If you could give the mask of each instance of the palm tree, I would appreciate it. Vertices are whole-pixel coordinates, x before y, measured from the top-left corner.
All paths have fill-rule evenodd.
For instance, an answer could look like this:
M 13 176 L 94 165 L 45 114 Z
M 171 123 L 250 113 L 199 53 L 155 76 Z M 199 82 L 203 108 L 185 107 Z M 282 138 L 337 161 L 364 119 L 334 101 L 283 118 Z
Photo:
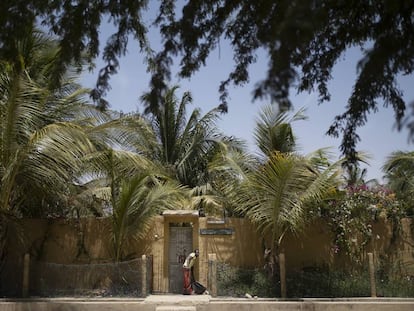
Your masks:
M 73 78 L 70 71 L 62 76 L 58 86 L 48 83 L 47 75 L 53 70 L 52 65 L 57 52 L 52 41 L 35 31 L 36 39 L 20 45 L 31 51 L 22 51 L 22 60 L 34 54 L 37 58 L 31 58 L 25 63 L 28 67 L 15 67 L 9 64 L 2 64 L 0 87 L 3 95 L 1 99 L 1 142 L 0 146 L 2 153 L 1 163 L 0 214 L 2 223 L 7 224 L 4 216 L 69 217 L 79 217 L 89 215 L 104 215 L 102 207 L 107 205 L 112 212 L 122 190 L 120 185 L 133 176 L 146 170 L 156 171 L 152 162 L 141 155 L 150 153 L 156 140 L 147 121 L 137 115 L 120 116 L 120 114 L 112 111 L 102 112 L 85 101 L 85 96 L 89 91 L 75 83 L 76 71 Z M 6 240 L 6 225 L 2 225 L 2 238 L 3 247 Z
M 346 176 L 343 177 L 346 179 L 347 186 L 356 186 L 365 184 L 366 182 L 367 169 L 365 168 L 361 169 L 359 166 L 355 165 L 356 166 L 348 166 L 346 170 Z
M 225 207 L 226 214 L 243 216 L 240 209 L 236 208 L 239 205 L 238 200 L 238 189 L 250 173 L 257 170 L 261 162 L 266 161 L 248 153 L 242 141 L 230 147 L 223 145 L 221 147 L 223 151 L 217 154 L 209 164 L 209 169 L 212 183 L 220 199 L 220 204 Z M 296 138 L 292 129 L 291 122 L 306 119 L 303 108 L 292 116 L 289 116 L 287 112 L 282 113 L 273 106 L 269 105 L 263 108 L 259 115 L 254 133 L 255 140 L 257 145 L 265 157 L 275 151 L 290 152 L 294 151 L 296 147 Z
M 16 57 L 16 63 L 6 63 L 0 60 L 0 156 L 0 257 L 4 258 L 4 249 L 7 237 L 7 232 L 11 217 L 19 217 L 23 215 L 35 215 L 48 213 L 47 207 L 54 209 L 58 208 L 60 194 L 72 180 L 73 173 L 80 168 L 81 160 L 84 155 L 94 150 L 93 144 L 87 139 L 82 128 L 76 124 L 68 122 L 64 112 L 70 110 L 70 104 L 78 105 L 84 101 L 83 96 L 87 92 L 79 87 L 69 75 L 62 76 L 56 86 L 49 85 L 47 75 L 53 65 L 53 59 L 59 52 L 54 43 L 39 32 L 35 31 L 29 33 L 25 41 L 16 43 L 19 53 Z
M 75 168 L 81 155 L 93 149 L 92 145 L 84 136 L 81 128 L 65 119 L 63 111 L 71 108 L 70 103 L 78 103 L 83 102 L 82 96 L 86 94 L 86 90 L 80 90 L 70 77 L 62 77 L 61 88 L 51 90 L 43 88 L 42 84 L 46 78 L 36 71 L 40 84 L 28 75 L 32 68 L 25 69 L 24 64 L 17 68 L 11 64 L 2 63 L 0 67 L 0 87 L 2 95 L 0 102 L 1 116 L 2 120 L 1 125 L 0 146 L 1 144 L 2 185 L 0 193 L 0 204 L 2 211 L 13 209 L 17 211 L 28 201 L 23 198 L 28 195 L 31 201 L 38 190 L 37 186 L 44 185 L 45 180 L 49 186 L 60 185 L 67 181 L 69 171 Z M 49 49 L 52 45 L 41 45 L 27 46 L 32 49 L 41 47 Z M 31 66 L 38 68 L 43 64 L 36 63 Z M 29 52 L 22 51 L 22 57 Z M 38 34 L 39 40 L 45 39 Z M 45 61 L 45 65 L 51 65 Z
M 120 193 L 112 203 L 113 207 L 113 212 L 111 218 L 111 230 L 114 248 L 115 260 L 119 261 L 129 256 L 123 252 L 129 241 L 143 239 L 150 226 L 152 217 L 158 214 L 163 210 L 168 209 L 176 209 L 181 207 L 185 201 L 185 190 L 175 182 L 171 180 L 166 180 L 148 173 L 142 173 L 133 177 L 128 180 L 123 180 L 120 186 Z
M 188 202 L 188 190 L 180 185 L 173 179 L 167 176 L 168 171 L 159 163 L 148 157 L 158 147 L 156 138 L 149 123 L 138 114 L 131 114 L 118 118 L 114 117 L 109 120 L 102 120 L 98 123 L 92 122 L 86 131 L 91 140 L 98 145 L 96 152 L 90 154 L 84 158 L 83 176 L 84 196 L 97 198 L 107 207 L 103 214 L 111 219 L 109 230 L 113 244 L 114 254 L 114 261 L 120 261 L 125 259 L 133 254 L 125 254 L 124 251 L 130 241 L 143 238 L 147 232 L 152 217 L 165 209 L 176 209 L 186 205 L 182 202 Z
M 150 157 L 167 167 L 170 171 L 172 176 L 174 176 L 184 185 L 192 187 L 206 183 L 206 170 L 209 152 L 213 150 L 215 143 L 219 138 L 219 134 L 215 130 L 214 123 L 218 116 L 218 110 L 214 109 L 202 117 L 200 109 L 194 109 L 187 121 L 187 106 L 192 103 L 192 98 L 190 92 L 185 92 L 180 100 L 176 97 L 177 85 L 165 91 L 163 99 L 157 110 L 146 115 L 146 117 L 152 125 L 153 131 L 158 141 L 158 147 Z M 144 104 L 149 101 L 149 93 L 145 93 L 141 98 Z
M 236 139 L 227 137 L 218 131 L 215 123 L 218 119 L 221 112 L 220 108 L 214 108 L 202 116 L 200 109 L 195 109 L 187 116 L 187 106 L 192 103 L 192 95 L 185 91 L 180 101 L 175 95 L 179 87 L 175 86 L 166 91 L 162 102 L 155 111 L 151 110 L 145 117 L 151 122 L 159 147 L 146 156 L 160 163 L 168 169 L 171 176 L 175 178 L 182 184 L 192 189 L 190 193 L 193 199 L 189 207 L 213 211 L 221 208 L 222 199 L 212 183 L 209 167 L 214 158 L 227 151 L 241 148 L 241 143 Z M 148 105 L 152 96 L 148 93 L 142 96 L 143 103 Z
M 0 151 L 2 155 L 1 162 L 0 213 L 1 229 L 1 258 L 7 236 L 7 227 L 10 223 L 5 216 L 32 216 L 47 217 L 52 216 L 79 217 L 87 212 L 101 215 L 102 211 L 91 205 L 91 199 L 99 202 L 98 206 L 107 203 L 114 217 L 116 208 L 120 205 L 120 197 L 128 187 L 128 181 L 132 182 L 137 175 L 141 176 L 145 171 L 153 171 L 153 178 L 161 178 L 162 174 L 143 154 L 150 154 L 156 144 L 147 121 L 137 115 L 130 115 L 122 117 L 116 112 L 102 112 L 87 103 L 84 96 L 89 91 L 80 88 L 69 74 L 62 76 L 59 83 L 48 83 L 47 75 L 53 71 L 52 65 L 58 50 L 52 50 L 55 46 L 51 40 L 36 32 L 36 39 L 19 46 L 30 49 L 22 51 L 20 59 L 29 61 L 15 65 L 2 63 L 0 69 L 0 87 L 2 96 L 0 99 L 1 119 Z M 116 239 L 116 257 L 120 258 L 122 250 L 122 242 L 125 238 L 122 234 L 120 239 Z M 159 205 L 155 211 L 169 204 Z M 33 53 L 37 58 L 29 58 Z M 151 189 L 159 189 L 163 187 L 151 187 Z M 90 207 L 91 211 L 87 211 L 86 207 Z M 35 44 L 39 40 L 42 44 Z
M 291 122 L 305 119 L 302 109 L 290 118 L 285 111 L 281 113 L 269 106 L 264 108 L 261 113 L 255 131 L 256 142 L 259 148 L 265 156 L 256 170 L 248 173 L 238 192 L 238 212 L 245 215 L 257 228 L 265 236 L 270 236 L 271 242 L 270 253 L 284 258 L 282 241 L 288 232 L 295 234 L 301 232 L 310 219 L 308 217 L 308 212 L 316 203 L 333 194 L 338 184 L 338 164 L 333 164 L 329 161 L 326 151 L 321 149 L 307 156 L 301 156 L 293 152 L 296 147 L 296 140 L 291 126 Z M 286 297 L 286 289 L 283 263 L 280 263 L 282 293 L 282 297 Z
M 268 105 L 263 107 L 259 115 L 254 133 L 256 144 L 264 155 L 269 156 L 273 151 L 287 152 L 291 152 L 295 151 L 296 145 L 296 139 L 291 124 L 296 121 L 308 119 L 305 115 L 305 110 L 301 109 L 292 116 L 291 116 L 286 112 L 280 112 L 275 105 Z
M 240 201 L 240 209 L 257 227 L 263 234 L 271 233 L 274 250 L 279 250 L 286 233 L 297 233 L 301 231 L 306 223 L 306 212 L 311 203 L 317 202 L 335 191 L 337 183 L 338 170 L 336 165 L 331 165 L 325 170 L 321 172 L 311 165 L 312 156 L 305 157 L 289 153 L 276 152 L 271 155 L 266 163 L 250 175 L 243 186 Z
M 368 183 L 378 183 L 374 180 L 366 180 L 367 170 L 366 168 L 361 169 L 360 165 L 361 163 L 368 164 L 369 160 L 371 157 L 370 155 L 364 152 L 357 152 L 355 155 L 355 161 L 348 161 L 345 159 L 342 164 L 342 168 L 344 172 L 343 177 L 347 187 L 352 187 L 364 185 Z
M 259 163 L 258 158 L 249 153 L 248 153 L 244 143 L 239 141 L 235 146 L 230 146 L 227 144 L 221 144 L 222 151 L 217 153 L 209 163 L 208 167 L 210 179 L 212 198 L 211 200 L 206 199 L 204 195 L 202 198 L 205 203 L 206 210 L 211 211 L 215 209 L 218 212 L 217 205 L 220 207 L 225 216 L 243 216 L 237 208 L 238 206 L 238 190 L 243 182 L 247 179 L 250 173 L 258 169 Z
M 397 151 L 390 154 L 385 163 L 383 167 L 383 171 L 385 172 L 385 178 L 387 179 L 387 183 L 391 190 L 395 192 L 398 199 L 406 204 L 408 209 L 413 210 L 414 202 L 414 152 L 407 152 Z
M 270 249 L 272 254 L 283 254 L 283 240 L 287 233 L 299 234 L 309 221 L 307 217 L 309 211 L 316 203 L 333 194 L 336 190 L 338 170 L 336 165 L 332 165 L 321 172 L 312 165 L 312 157 L 305 157 L 289 153 L 274 152 L 269 157 L 266 163 L 248 177 L 243 185 L 239 194 L 239 211 L 247 216 L 262 234 L 270 237 L 272 243 Z M 286 296 L 283 277 L 281 273 L 282 297 Z

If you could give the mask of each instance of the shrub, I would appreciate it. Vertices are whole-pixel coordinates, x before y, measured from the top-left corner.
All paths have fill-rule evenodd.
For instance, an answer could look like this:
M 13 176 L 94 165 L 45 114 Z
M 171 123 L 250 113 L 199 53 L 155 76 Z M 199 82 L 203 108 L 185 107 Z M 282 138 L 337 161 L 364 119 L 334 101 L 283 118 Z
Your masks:
M 287 275 L 287 292 L 288 298 L 331 298 L 354 297 L 369 297 L 371 292 L 370 285 L 370 278 L 367 269 L 356 269 L 352 272 L 344 270 L 331 270 L 326 266 L 322 267 L 309 267 L 300 271 L 290 272 Z M 277 277 L 270 279 L 262 270 L 256 269 L 244 269 L 232 267 L 228 265 L 220 265 L 218 276 L 218 296 L 244 297 L 247 292 L 253 296 L 273 298 L 280 297 L 280 284 Z M 385 275 L 382 269 L 377 270 L 376 285 L 378 296 L 391 297 L 414 297 L 414 277 L 409 275 L 405 276 L 399 276 L 393 273 Z

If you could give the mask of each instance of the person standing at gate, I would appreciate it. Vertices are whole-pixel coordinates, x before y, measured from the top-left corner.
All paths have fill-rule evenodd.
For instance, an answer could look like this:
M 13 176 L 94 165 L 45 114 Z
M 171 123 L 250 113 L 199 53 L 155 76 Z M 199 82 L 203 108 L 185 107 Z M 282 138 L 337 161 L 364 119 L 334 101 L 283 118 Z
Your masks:
M 185 295 L 189 295 L 193 294 L 192 283 L 195 282 L 194 273 L 194 265 L 196 260 L 199 256 L 199 251 L 200 250 L 196 249 L 188 255 L 184 262 L 183 267 L 183 294 Z

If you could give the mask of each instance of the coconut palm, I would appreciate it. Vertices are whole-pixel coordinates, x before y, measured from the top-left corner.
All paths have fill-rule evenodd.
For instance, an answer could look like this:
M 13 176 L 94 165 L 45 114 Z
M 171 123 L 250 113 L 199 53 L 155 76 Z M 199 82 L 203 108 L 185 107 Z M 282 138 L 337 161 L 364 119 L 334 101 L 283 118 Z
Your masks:
M 269 156 L 273 151 L 288 152 L 293 152 L 296 148 L 296 140 L 291 123 L 297 121 L 302 120 L 306 120 L 305 110 L 301 109 L 292 116 L 290 116 L 287 111 L 280 112 L 275 105 L 265 105 L 262 109 L 259 114 L 254 133 L 256 144 L 264 155 Z
M 407 152 L 397 151 L 390 154 L 387 159 L 383 167 L 384 172 L 385 170 L 386 176 L 385 176 L 388 180 L 388 185 L 398 192 L 408 192 L 413 190 L 414 182 L 413 175 L 414 177 L 414 152 Z
M 115 260 L 119 261 L 127 258 L 129 254 L 124 254 L 128 242 L 144 238 L 151 224 L 152 217 L 158 214 L 163 210 L 168 209 L 177 209 L 182 208 L 185 197 L 185 190 L 174 181 L 164 179 L 149 173 L 143 173 L 134 176 L 130 179 L 121 181 L 120 189 L 120 193 L 113 202 L 113 212 L 111 218 L 111 230 L 114 248 Z
M 391 190 L 395 192 L 397 197 L 406 204 L 408 209 L 411 209 L 411 214 L 413 209 L 414 203 L 414 152 L 407 152 L 397 151 L 390 154 L 385 163 L 383 167 L 383 171 L 385 172 L 385 178 L 387 179 L 387 183 Z
M 71 172 L 76 166 L 81 155 L 93 149 L 92 145 L 83 135 L 82 129 L 75 124 L 68 122 L 62 111 L 70 109 L 70 103 L 79 103 L 84 101 L 82 96 L 86 94 L 86 90 L 82 90 L 76 85 L 71 77 L 62 77 L 61 88 L 50 89 L 44 88 L 44 82 L 47 78 L 42 75 L 40 69 L 36 71 L 36 81 L 30 76 L 30 72 L 35 70 L 31 67 L 40 68 L 51 64 L 41 57 L 39 62 L 27 62 L 27 70 L 24 56 L 30 53 L 24 49 L 20 56 L 22 60 L 18 67 L 13 64 L 2 63 L 0 67 L 0 87 L 1 91 L 0 106 L 2 119 L 0 141 L 2 155 L 1 159 L 2 169 L 2 185 L 0 193 L 1 210 L 19 210 L 24 204 L 36 197 L 40 186 L 47 185 L 53 190 L 53 185 L 59 186 L 67 181 Z M 22 48 L 36 49 L 43 48 L 49 51 L 54 45 L 44 43 L 48 40 L 35 33 L 41 44 L 22 44 Z M 30 196 L 30 200 L 24 198 Z
M 177 85 L 166 91 L 162 102 L 157 111 L 149 113 L 146 117 L 151 123 L 155 134 L 158 140 L 158 149 L 152 154 L 152 158 L 166 166 L 175 177 L 184 185 L 191 187 L 203 185 L 208 181 L 208 175 L 207 164 L 217 150 L 217 145 L 227 138 L 217 131 L 215 124 L 219 117 L 220 110 L 217 108 L 213 109 L 206 114 L 202 116 L 200 109 L 196 108 L 187 117 L 187 106 L 192 103 L 192 98 L 190 92 L 185 92 L 180 100 L 176 97 Z M 149 94 L 145 94 L 141 97 L 144 104 L 148 101 Z
M 163 165 L 169 170 L 169 174 L 181 183 L 191 189 L 190 194 L 193 198 L 190 207 L 197 209 L 202 209 L 212 212 L 217 211 L 221 214 L 223 198 L 216 188 L 217 184 L 212 183 L 209 166 L 213 159 L 230 150 L 236 150 L 241 148 L 241 142 L 231 137 L 227 137 L 218 131 L 215 123 L 218 119 L 221 109 L 217 107 L 202 115 L 200 109 L 195 109 L 187 115 L 187 106 L 193 102 L 190 92 L 185 92 L 179 101 L 176 95 L 178 89 L 176 85 L 165 92 L 162 102 L 155 111 L 146 109 L 151 112 L 145 116 L 151 123 L 158 142 L 158 148 L 154 150 L 148 156 Z M 144 105 L 150 102 L 150 94 L 144 94 L 142 98 Z
M 371 156 L 364 152 L 357 152 L 355 155 L 355 161 L 349 161 L 345 158 L 342 163 L 343 174 L 343 178 L 345 182 L 347 187 L 351 187 L 358 186 L 370 183 L 371 184 L 378 182 L 375 180 L 366 180 L 367 168 L 360 168 L 361 164 L 365 164 L 368 165 L 371 158 Z
M 222 146 L 223 152 L 217 154 L 209 165 L 210 174 L 213 178 L 214 187 L 221 195 L 222 200 L 221 204 L 225 207 L 227 212 L 233 215 L 237 215 L 242 216 L 240 209 L 235 209 L 238 205 L 238 189 L 251 172 L 257 170 L 261 162 L 266 161 L 266 157 L 275 151 L 288 152 L 295 150 L 296 146 L 296 138 L 292 129 L 291 122 L 306 119 L 303 108 L 292 116 L 285 112 L 282 113 L 273 106 L 269 105 L 263 108 L 259 115 L 254 133 L 256 143 L 262 153 L 263 159 L 254 156 L 246 152 L 243 144 L 239 143 L 237 148 L 228 148 L 224 145 Z
M 151 138 L 151 133 L 148 123 L 137 115 L 130 115 L 123 117 L 113 111 L 101 112 L 86 103 L 84 95 L 89 91 L 80 88 L 70 75 L 64 75 L 58 83 L 48 84 L 47 74 L 53 71 L 50 67 L 58 50 L 53 53 L 54 43 L 36 32 L 37 39 L 43 44 L 35 44 L 37 40 L 29 41 L 19 46 L 32 50 L 22 51 L 21 60 L 29 59 L 17 68 L 12 64 L 2 64 L 0 80 L 1 96 L 0 100 L 1 118 L 1 165 L 0 212 L 2 223 L 2 247 L 6 238 L 5 215 L 49 217 L 50 216 L 71 217 L 75 215 L 80 218 L 88 206 L 95 215 L 103 215 L 102 206 L 108 206 L 113 213 L 119 201 L 119 197 L 129 180 L 133 180 L 134 176 L 148 170 L 158 172 L 142 154 L 150 154 L 152 146 L 156 140 Z M 30 58 L 32 54 L 37 55 L 39 60 Z M 37 49 L 47 48 L 42 52 Z M 46 55 L 51 57 L 48 62 Z
M 335 192 L 338 182 L 339 164 L 332 164 L 328 159 L 327 150 L 319 150 L 307 156 L 301 156 L 293 152 L 296 148 L 296 140 L 290 122 L 306 119 L 303 109 L 289 118 L 287 112 L 280 112 L 270 106 L 266 106 L 262 111 L 255 130 L 256 141 L 264 156 L 258 168 L 247 175 L 238 192 L 238 212 L 243 214 L 255 224 L 259 232 L 266 236 L 270 237 L 271 243 L 267 253 L 275 257 L 279 253 L 283 254 L 283 240 L 287 233 L 297 234 L 301 232 L 310 219 L 308 211 L 318 202 Z M 281 273 L 282 297 L 286 295 L 285 275 Z M 281 271 L 285 268 L 281 266 Z
M 119 113 L 108 111 L 103 113 L 85 101 L 88 90 L 80 88 L 69 70 L 62 76 L 58 86 L 48 83 L 47 75 L 51 72 L 51 65 L 58 51 L 52 41 L 35 31 L 36 40 L 25 42 L 22 47 L 32 49 L 23 51 L 21 59 L 27 57 L 28 61 L 16 69 L 12 64 L 3 64 L 0 87 L 2 91 L 1 106 L 1 147 L 2 155 L 1 162 L 0 215 L 48 217 L 80 217 L 84 215 L 104 215 L 102 207 L 107 206 L 112 210 L 111 200 L 117 200 L 116 194 L 120 192 L 120 177 L 127 178 L 148 169 L 151 163 L 140 154 L 129 151 L 138 149 L 150 153 L 146 148 L 150 148 L 153 141 L 148 123 L 137 115 L 129 115 L 121 118 Z M 145 144 L 142 135 L 137 135 L 137 130 L 145 135 Z M 36 55 L 35 60 L 28 57 Z
M 300 233 L 306 223 L 306 210 L 311 207 L 310 204 L 319 201 L 336 190 L 338 171 L 337 166 L 333 165 L 321 172 L 311 165 L 312 160 L 311 156 L 306 157 L 288 153 L 275 152 L 268 159 L 266 163 L 250 175 L 243 186 L 241 194 L 239 209 L 252 221 L 263 234 L 271 234 L 274 249 L 278 251 L 287 232 Z
M 155 148 L 155 141 L 147 121 L 134 113 L 120 118 L 103 122 L 99 124 L 92 122 L 94 126 L 90 125 L 86 131 L 92 142 L 99 143 L 96 151 L 84 157 L 84 166 L 79 180 L 83 180 L 82 185 L 84 189 L 80 195 L 85 198 L 95 198 L 99 203 L 95 212 L 98 208 L 100 215 L 109 217 L 110 223 L 109 230 L 113 244 L 114 254 L 114 260 L 119 261 L 128 258 L 131 254 L 124 253 L 128 243 L 144 237 L 148 229 L 152 217 L 165 209 L 175 209 L 183 206 L 183 202 L 188 196 L 188 191 L 179 185 L 166 175 L 166 171 L 162 165 L 155 163 L 145 155 Z
M 236 208 L 238 205 L 238 190 L 241 184 L 248 178 L 249 174 L 257 169 L 259 165 L 259 162 L 257 158 L 248 152 L 243 142 L 237 142 L 237 146 L 231 147 L 227 144 L 221 144 L 220 147 L 222 151 L 217 153 L 208 165 L 210 180 L 213 190 L 214 191 L 209 192 L 214 194 L 214 199 L 205 201 L 205 195 L 203 198 L 205 203 L 211 202 L 210 207 L 206 204 L 206 210 L 213 210 L 217 203 L 226 215 L 233 216 L 243 216 Z
M 61 76 L 54 86 L 48 83 L 47 75 L 53 65 L 53 59 L 59 52 L 52 40 L 47 38 L 39 32 L 34 31 L 29 33 L 25 42 L 16 42 L 18 54 L 15 63 L 6 63 L 0 60 L 0 201 L 0 257 L 4 257 L 4 249 L 8 229 L 14 222 L 8 221 L 14 217 L 46 215 L 59 209 L 62 203 L 61 196 L 73 179 L 73 173 L 80 168 L 82 156 L 94 150 L 94 146 L 84 134 L 83 130 L 79 125 L 69 122 L 64 112 L 69 110 L 71 104 L 83 103 L 86 90 L 81 90 L 69 74 Z
M 270 236 L 271 243 L 270 250 L 273 255 L 283 253 L 283 240 L 287 233 L 299 234 L 309 221 L 308 212 L 315 204 L 336 191 L 338 173 L 337 166 L 331 165 L 323 171 L 316 169 L 312 164 L 312 158 L 289 153 L 274 152 L 269 157 L 266 163 L 248 177 L 243 185 L 239 194 L 239 205 L 238 210 L 245 215 L 257 228 L 263 236 Z M 283 276 L 281 273 L 282 297 L 286 296 Z

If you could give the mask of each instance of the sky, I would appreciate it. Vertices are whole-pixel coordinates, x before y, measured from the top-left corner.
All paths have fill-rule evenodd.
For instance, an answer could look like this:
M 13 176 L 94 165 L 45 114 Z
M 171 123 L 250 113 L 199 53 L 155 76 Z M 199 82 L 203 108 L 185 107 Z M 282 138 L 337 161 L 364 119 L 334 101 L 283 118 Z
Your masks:
M 292 126 L 297 139 L 300 154 L 307 154 L 321 148 L 328 148 L 333 155 L 333 160 L 339 159 L 340 155 L 339 146 L 341 142 L 341 137 L 335 138 L 325 135 L 335 116 L 344 112 L 347 101 L 351 93 L 357 70 L 357 62 L 361 55 L 360 50 L 356 48 L 347 51 L 336 65 L 332 74 L 333 78 L 329 85 L 331 100 L 318 106 L 318 93 L 305 93 L 297 94 L 293 89 L 291 93 L 291 99 L 295 113 L 300 108 L 306 108 L 307 120 L 294 122 Z M 245 140 L 249 150 L 253 153 L 257 151 L 253 135 L 256 122 L 260 111 L 264 105 L 269 105 L 268 101 L 252 101 L 252 93 L 255 83 L 264 78 L 267 70 L 267 56 L 264 52 L 258 55 L 258 61 L 250 69 L 250 82 L 243 86 L 229 87 L 228 113 L 223 115 L 217 125 L 224 134 Z M 394 128 L 395 121 L 392 109 L 380 107 L 380 111 L 375 114 L 370 114 L 366 125 L 357 131 L 361 138 L 356 150 L 370 154 L 369 165 L 363 165 L 367 170 L 367 180 L 376 179 L 381 182 L 384 174 L 381 169 L 390 153 L 396 151 L 413 151 L 413 145 L 408 143 L 408 130 L 403 130 L 399 132 Z M 226 42 L 220 42 L 220 49 L 212 51 L 205 66 L 200 69 L 191 79 L 180 80 L 177 76 L 172 76 L 171 86 L 176 85 L 180 87 L 177 93 L 179 99 L 184 91 L 190 91 L 193 97 L 193 105 L 188 108 L 188 112 L 200 107 L 203 115 L 220 104 L 218 90 L 220 82 L 225 80 L 234 66 L 232 51 Z M 149 75 L 146 71 L 146 66 L 143 58 L 136 43 L 130 40 L 127 55 L 121 58 L 119 72 L 110 79 L 111 90 L 105 98 L 109 101 L 110 109 L 124 112 L 143 111 L 139 98 L 143 93 L 149 91 Z M 414 76 L 399 77 L 399 84 L 404 93 L 404 98 L 408 104 L 414 101 Z M 96 82 L 99 68 L 103 68 L 103 63 L 97 60 L 95 72 L 85 72 L 81 77 L 81 84 L 85 87 L 93 88 Z M 110 25 L 104 25 L 100 30 L 102 39 L 107 38 L 114 30 Z M 159 45 L 159 35 L 153 31 L 149 33 L 149 38 L 155 48 Z

